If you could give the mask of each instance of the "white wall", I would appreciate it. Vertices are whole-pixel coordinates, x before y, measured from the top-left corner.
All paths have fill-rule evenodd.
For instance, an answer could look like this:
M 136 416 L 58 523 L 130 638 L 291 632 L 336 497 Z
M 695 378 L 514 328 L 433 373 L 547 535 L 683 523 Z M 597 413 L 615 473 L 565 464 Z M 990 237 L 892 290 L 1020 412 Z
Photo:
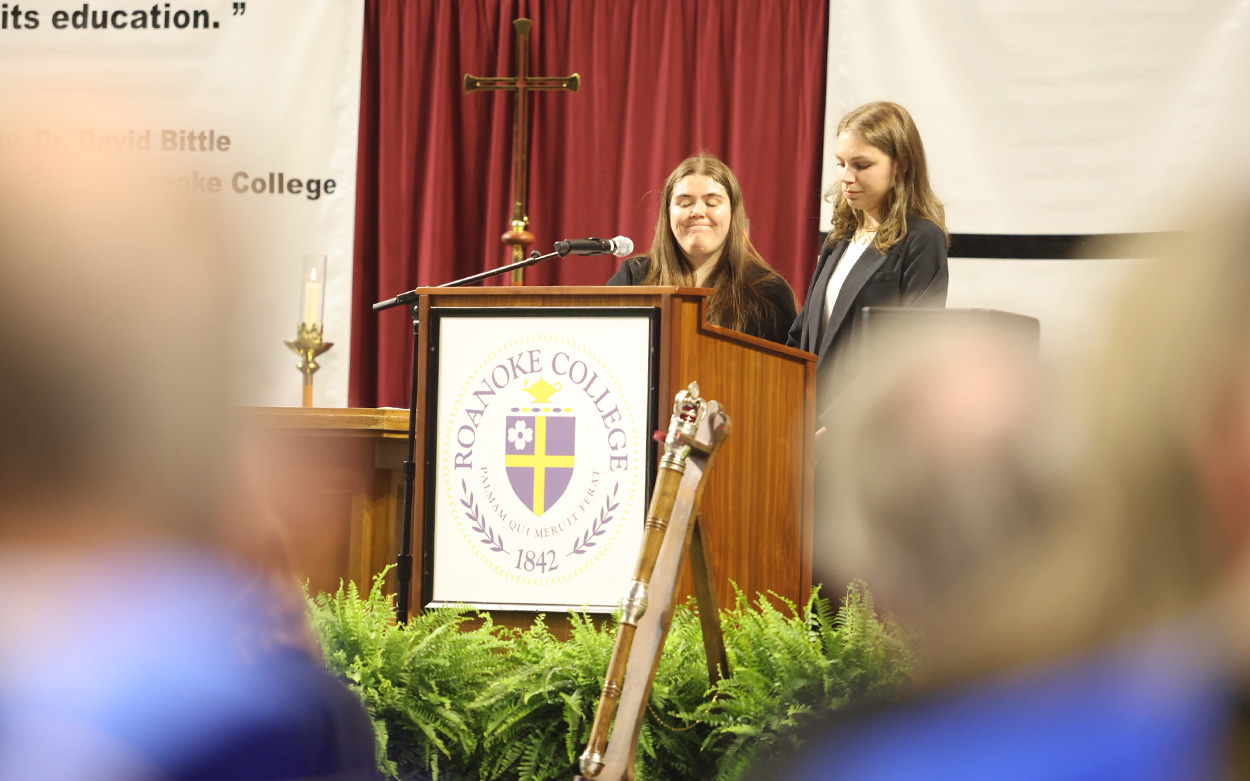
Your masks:
M 1209 193 L 1215 179 L 1250 176 L 1245 142 L 1250 126 L 1250 2 L 1246 0 L 1028 0 L 831 0 L 824 184 L 835 182 L 831 143 L 838 118 L 854 107 L 872 100 L 892 100 L 905 106 L 915 118 L 925 143 L 934 188 L 947 205 L 948 227 L 956 233 L 1023 234 L 1080 234 L 1134 232 L 1173 228 L 1175 207 Z M 832 212 L 826 204 L 821 225 L 827 225 Z
M 1250 184 L 1250 0 L 1028 0 L 830 0 L 824 185 L 837 181 L 832 152 L 837 120 L 850 109 L 872 100 L 894 100 L 912 112 L 924 140 L 934 188 L 947 207 L 948 230 L 957 234 L 1086 234 L 1146 232 L 1184 228 L 1187 212 L 1200 208 L 1228 183 Z M 950 307 L 989 307 L 1040 317 L 1044 349 L 1056 355 L 1083 341 L 1135 262 L 1130 260 L 956 260 L 951 260 Z M 829 225 L 831 206 L 822 203 L 822 228 Z
M 6 17 L 0 50 L 0 102 L 23 101 L 22 126 L 43 127 L 77 149 L 85 129 L 100 137 L 150 134 L 155 149 L 103 152 L 166 165 L 175 176 L 220 177 L 222 192 L 204 195 L 233 218 L 241 299 L 236 313 L 246 370 L 239 380 L 238 399 L 245 404 L 299 405 L 302 383 L 293 356 L 282 341 L 294 338 L 299 312 L 301 262 L 305 252 L 328 256 L 325 338 L 337 345 L 322 357 L 314 388 L 317 405 L 343 406 L 347 392 L 363 0 L 267 0 L 239 3 L 226 0 L 203 0 L 195 8 L 208 11 L 209 29 L 172 29 L 158 16 L 158 28 L 74 29 L 71 18 L 58 30 L 53 14 L 81 11 L 83 4 L 23 3 L 19 30 Z M 269 171 L 299 178 L 335 179 L 335 193 L 313 200 L 300 196 L 233 192 L 231 180 L 239 172 L 267 180 Z M 231 138 L 227 151 L 159 151 L 162 130 L 208 131 Z M 0 120 L 0 141 L 21 146 L 38 143 L 35 137 L 12 138 Z M 130 25 L 142 11 L 126 9 L 118 19 Z M 78 127 L 84 116 L 101 116 L 103 125 Z M 36 14 L 37 26 L 29 24 L 29 13 Z
M 1042 353 L 1060 362 L 1079 355 L 1091 343 L 1091 335 L 1100 331 L 1103 315 L 1139 261 L 1126 259 L 1106 260 L 1067 260 L 971 259 L 950 259 L 950 282 L 947 305 L 952 308 L 985 308 L 1019 313 L 1038 318 L 1041 322 Z

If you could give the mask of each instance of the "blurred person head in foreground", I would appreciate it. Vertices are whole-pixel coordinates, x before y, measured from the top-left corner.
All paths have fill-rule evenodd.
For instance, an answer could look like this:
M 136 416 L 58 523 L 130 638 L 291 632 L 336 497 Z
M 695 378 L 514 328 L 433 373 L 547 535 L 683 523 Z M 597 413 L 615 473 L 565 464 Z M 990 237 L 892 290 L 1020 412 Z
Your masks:
M 1194 230 L 1159 238 L 1142 253 L 1151 256 L 1115 307 L 1105 334 L 1078 386 L 1077 458 L 1070 474 L 1072 501 L 1038 545 L 1010 552 L 976 587 L 984 598 L 969 601 L 962 628 L 977 630 L 982 637 L 959 650 L 984 670 L 1019 667 L 1122 644 L 1163 628 L 1184 626 L 1204 650 L 1202 662 L 1228 670 L 1245 665 L 1236 658 L 1250 648 L 1250 614 L 1238 606 L 1250 603 L 1250 197 L 1229 198 L 1221 209 L 1191 221 Z
M 1017 537 L 959 575 L 957 587 L 932 599 L 908 582 L 908 604 L 922 604 L 922 626 L 936 636 L 937 660 L 921 677 L 929 688 L 911 701 L 840 724 L 797 759 L 791 777 L 814 778 L 821 767 L 857 778 L 1207 778 L 1246 777 L 1245 675 L 1250 669 L 1250 392 L 1250 199 L 1220 200 L 1229 208 L 1199 220 L 1194 231 L 1162 239 L 1118 306 L 1076 395 L 1079 409 L 1067 489 L 1044 502 L 1052 508 L 1034 534 Z M 920 548 L 925 536 L 916 533 L 902 543 L 890 539 L 890 556 L 905 559 Z M 878 508 L 863 520 L 870 525 L 889 517 Z M 929 532 L 933 535 L 957 533 L 958 523 Z M 936 517 L 923 511 L 912 516 L 918 524 Z M 940 566 L 940 554 L 923 566 Z
M 879 606 L 895 614 L 913 634 L 925 679 L 945 665 L 943 614 L 971 576 L 1005 550 L 1041 534 L 1056 491 L 1054 471 L 1041 437 L 1047 392 L 1034 333 L 1013 321 L 1009 327 L 957 311 L 879 321 L 873 327 L 874 348 L 859 381 L 852 385 L 830 419 L 828 462 L 819 465 L 830 494 L 817 556 L 817 570 L 827 582 L 844 583 L 855 578 L 865 579 Z
M 371 777 L 372 735 L 364 711 L 306 650 L 274 642 L 285 634 L 265 572 L 247 556 L 254 536 L 234 488 L 239 469 L 230 433 L 230 271 L 212 201 L 171 190 L 135 156 L 5 147 L 0 158 L 0 350 L 0 583 L 0 778 L 113 779 Z

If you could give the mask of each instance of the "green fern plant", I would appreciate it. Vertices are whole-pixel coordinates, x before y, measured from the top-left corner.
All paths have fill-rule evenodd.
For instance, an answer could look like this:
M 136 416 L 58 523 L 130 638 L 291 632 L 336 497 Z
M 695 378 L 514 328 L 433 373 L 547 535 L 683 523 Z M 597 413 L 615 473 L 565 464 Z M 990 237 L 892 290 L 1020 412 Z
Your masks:
M 542 781 L 571 778 L 586 741 L 615 638 L 615 620 L 598 625 L 586 614 L 571 614 L 571 638 L 561 642 L 550 633 L 540 615 L 527 630 L 509 630 L 492 625 L 489 618 L 463 609 L 430 610 L 403 626 L 394 625 L 392 599 L 383 592 L 384 572 L 364 598 L 353 583 L 309 601 L 309 614 L 330 668 L 360 694 L 374 720 L 380 769 L 396 778 L 476 778 L 494 781 Z M 752 606 L 740 592 L 734 607 L 721 613 L 732 674 L 710 688 L 697 612 L 690 603 L 677 607 L 641 728 L 636 758 L 639 777 L 683 781 L 737 781 L 754 765 L 796 744 L 801 728 L 848 703 L 892 697 L 906 680 L 913 662 L 899 627 L 877 618 L 867 588 L 856 582 L 837 613 L 815 590 L 802 610 L 779 598 L 783 611 L 764 598 Z
M 571 777 L 586 741 L 614 640 L 614 631 L 597 627 L 586 614 L 571 614 L 571 638 L 562 642 L 549 633 L 540 616 L 530 628 L 513 634 L 508 658 L 511 672 L 493 682 L 472 705 L 475 712 L 481 715 L 481 752 L 473 768 L 482 779 L 513 779 L 529 781 Z
M 735 607 L 722 613 L 727 650 L 733 674 L 719 682 L 713 696 L 682 716 L 713 726 L 701 749 L 717 753 L 717 781 L 737 781 L 756 765 L 796 746 L 802 729 L 848 703 L 887 699 L 897 694 L 915 664 L 901 630 L 890 620 L 877 619 L 869 592 L 860 581 L 850 585 L 844 603 L 836 613 L 814 588 L 802 612 L 786 600 L 774 597 L 789 609 L 784 613 L 762 598 L 752 608 L 739 591 Z
M 425 611 L 405 625 L 395 625 L 393 598 L 384 592 L 385 571 L 377 576 L 367 597 L 361 597 L 355 584 L 349 583 L 332 596 L 320 595 L 309 602 L 309 620 L 321 643 L 327 666 L 360 695 L 373 719 L 380 770 L 393 777 L 406 777 L 425 771 L 437 780 L 445 767 L 457 768 L 476 752 L 479 732 L 475 717 L 470 711 L 471 702 L 506 665 L 506 642 L 499 637 L 488 616 L 480 616 L 465 609 L 451 608 Z M 473 618 L 482 622 L 475 628 L 464 627 Z

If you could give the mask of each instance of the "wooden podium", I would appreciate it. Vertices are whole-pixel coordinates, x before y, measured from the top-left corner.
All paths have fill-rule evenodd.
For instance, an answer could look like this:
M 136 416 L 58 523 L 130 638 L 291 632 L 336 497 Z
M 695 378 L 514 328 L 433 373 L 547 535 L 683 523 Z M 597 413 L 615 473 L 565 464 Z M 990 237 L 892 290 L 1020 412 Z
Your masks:
M 697 380 L 705 398 L 717 400 L 734 419 L 734 436 L 724 445 L 708 481 L 702 504 L 704 540 L 716 582 L 718 605 L 733 604 L 732 581 L 752 599 L 757 592 L 772 592 L 785 599 L 802 604 L 812 586 L 812 541 L 814 480 L 813 435 L 815 428 L 815 355 L 705 323 L 707 289 L 663 287 L 496 287 L 492 288 L 421 288 L 416 306 L 421 324 L 417 398 L 423 403 L 431 397 L 430 324 L 433 312 L 461 308 L 652 308 L 658 316 L 656 391 L 661 412 L 670 408 L 675 393 Z M 427 506 L 423 464 L 431 456 L 424 412 L 418 415 L 416 452 L 417 474 L 412 537 L 414 564 L 411 604 L 418 610 L 430 601 L 430 595 L 422 593 L 423 540 L 428 539 L 422 509 Z M 681 594 L 692 594 L 693 584 L 688 571 L 683 574 Z
M 366 593 L 374 576 L 396 560 L 400 545 L 399 526 L 402 474 L 408 418 L 408 410 L 274 407 L 239 409 L 239 422 L 251 460 L 263 466 L 262 482 L 257 486 L 266 513 L 272 517 L 289 551 L 291 568 L 298 582 L 307 582 L 311 594 L 336 592 L 341 582 L 355 582 Z M 393 590 L 393 573 L 387 579 Z

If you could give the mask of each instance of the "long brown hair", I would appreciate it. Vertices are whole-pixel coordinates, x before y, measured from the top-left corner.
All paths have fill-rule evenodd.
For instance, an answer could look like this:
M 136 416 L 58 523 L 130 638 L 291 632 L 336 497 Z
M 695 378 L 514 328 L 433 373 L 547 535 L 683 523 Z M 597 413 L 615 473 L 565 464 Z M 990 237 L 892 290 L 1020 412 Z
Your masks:
M 747 217 L 738 181 L 729 167 L 713 155 L 703 152 L 682 161 L 667 177 L 662 192 L 654 237 L 649 253 L 651 261 L 644 285 L 695 285 L 695 271 L 678 244 L 671 227 L 670 206 L 677 184 L 688 175 L 706 176 L 724 187 L 730 201 L 731 217 L 725 245 L 705 283 L 715 291 L 709 299 L 707 318 L 711 323 L 743 331 L 750 321 L 761 322 L 777 315 L 776 308 L 760 289 L 760 284 L 773 277 L 781 278 L 767 263 L 751 243 L 747 235 Z
M 944 206 L 930 188 L 925 151 L 918 130 L 911 116 L 900 104 L 879 101 L 865 104 L 846 114 L 838 123 L 837 136 L 849 132 L 888 155 L 895 164 L 894 181 L 883 202 L 885 218 L 877 229 L 874 248 L 882 254 L 907 235 L 907 216 L 921 217 L 937 224 L 947 235 Z M 853 208 L 836 183 L 825 195 L 834 205 L 833 225 L 828 237 L 829 242 L 851 238 L 862 225 L 862 212 Z

